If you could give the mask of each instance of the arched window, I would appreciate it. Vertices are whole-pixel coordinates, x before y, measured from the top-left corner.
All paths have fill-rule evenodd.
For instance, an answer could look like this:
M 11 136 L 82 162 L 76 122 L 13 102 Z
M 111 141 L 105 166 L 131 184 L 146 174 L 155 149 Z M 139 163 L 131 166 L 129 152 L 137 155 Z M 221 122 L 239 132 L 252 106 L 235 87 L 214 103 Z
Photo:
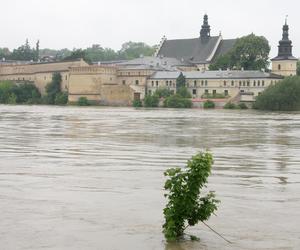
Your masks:
M 281 66 L 282 65 L 278 64 L 278 70 L 281 70 Z

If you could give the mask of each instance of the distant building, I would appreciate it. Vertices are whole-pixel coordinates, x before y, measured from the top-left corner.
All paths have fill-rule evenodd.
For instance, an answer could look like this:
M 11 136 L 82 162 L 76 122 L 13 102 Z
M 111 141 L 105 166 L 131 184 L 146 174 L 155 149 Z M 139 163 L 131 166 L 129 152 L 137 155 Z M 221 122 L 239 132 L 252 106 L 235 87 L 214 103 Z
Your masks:
M 279 42 L 278 50 L 278 54 L 275 58 L 271 59 L 272 63 L 272 72 L 283 76 L 292 76 L 297 74 L 297 63 L 298 59 L 292 55 L 292 42 L 289 38 L 289 27 L 287 24 L 287 20 L 286 20 L 284 25 L 283 26 L 283 31 L 282 38 Z
M 168 40 L 164 37 L 160 43 L 156 52 L 155 55 L 159 57 L 168 57 L 175 58 L 179 60 L 183 63 L 196 66 L 200 70 L 205 69 L 207 70 L 210 64 L 213 63 L 218 56 L 225 54 L 231 49 L 232 49 L 237 39 L 223 39 L 221 35 L 215 36 L 211 36 L 210 31 L 211 31 L 210 26 L 208 23 L 208 17 L 205 13 L 204 17 L 203 24 L 200 31 L 200 36 L 196 38 L 188 39 L 182 39 Z

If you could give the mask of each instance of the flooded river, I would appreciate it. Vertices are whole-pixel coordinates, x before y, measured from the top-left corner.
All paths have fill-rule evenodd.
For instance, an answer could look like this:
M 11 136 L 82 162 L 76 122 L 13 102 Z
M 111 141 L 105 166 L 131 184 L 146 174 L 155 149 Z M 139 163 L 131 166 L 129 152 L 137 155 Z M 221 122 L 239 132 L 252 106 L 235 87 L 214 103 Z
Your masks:
M 91 250 L 136 250 L 247 249 L 300 249 L 300 113 L 267 113 L 251 111 L 201 110 L 137 110 L 129 108 L 14 106 L 0 106 L 0 249 L 7 250 L 27 249 Z M 163 185 L 165 180 L 162 172 L 169 167 L 182 166 L 190 156 L 205 148 L 211 150 L 215 159 L 212 175 L 209 179 L 209 189 L 214 190 L 221 201 L 217 215 L 208 220 L 208 224 L 232 242 L 228 244 L 203 225 L 199 224 L 187 232 L 201 237 L 201 242 L 184 242 L 167 245 L 161 232 L 163 220 L 162 210 L 165 204 Z

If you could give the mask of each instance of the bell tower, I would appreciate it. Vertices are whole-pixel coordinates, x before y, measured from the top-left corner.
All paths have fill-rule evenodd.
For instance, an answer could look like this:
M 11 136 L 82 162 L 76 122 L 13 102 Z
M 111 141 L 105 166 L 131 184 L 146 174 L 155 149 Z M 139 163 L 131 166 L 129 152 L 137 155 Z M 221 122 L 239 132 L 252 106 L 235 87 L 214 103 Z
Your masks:
M 278 51 L 278 56 L 272 59 L 271 58 L 272 64 L 272 73 L 273 73 L 284 76 L 291 76 L 296 75 L 297 67 L 297 63 L 298 59 L 293 56 L 292 53 L 292 42 L 289 38 L 289 27 L 287 23 L 287 17 L 283 26 L 283 29 L 282 38 L 279 42 Z
M 209 15 L 205 14 L 203 20 L 203 24 L 200 31 L 200 36 L 201 40 L 206 40 L 210 38 L 210 25 L 208 23 L 208 16 Z

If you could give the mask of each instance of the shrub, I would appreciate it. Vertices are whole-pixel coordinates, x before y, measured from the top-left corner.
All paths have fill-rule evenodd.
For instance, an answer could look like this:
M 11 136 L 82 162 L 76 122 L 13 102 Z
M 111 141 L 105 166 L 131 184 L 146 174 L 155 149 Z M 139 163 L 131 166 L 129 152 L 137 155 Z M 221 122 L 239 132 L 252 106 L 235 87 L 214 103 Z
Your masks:
M 238 107 L 233 103 L 229 102 L 225 104 L 223 108 L 226 109 L 235 109 Z
M 65 92 L 61 92 L 57 94 L 56 93 L 55 100 L 55 105 L 66 105 L 68 102 L 68 94 Z
M 186 98 L 190 98 L 192 97 L 190 93 L 187 88 L 183 86 L 184 87 L 180 87 L 177 91 L 176 94 L 180 96 L 181 97 Z
M 248 109 L 247 105 L 244 103 L 239 103 L 238 106 L 240 109 Z
M 10 104 L 16 104 L 17 102 L 17 96 L 13 93 L 11 93 L 8 98 L 7 103 Z
M 300 76 L 294 76 L 292 77 L 288 77 L 274 85 L 271 85 L 266 89 L 257 97 L 253 107 L 254 108 L 261 110 L 284 111 L 291 111 L 300 110 Z
M 142 103 L 141 100 L 133 100 L 132 105 L 134 107 L 139 108 L 137 107 L 142 107 Z
M 166 88 L 161 87 L 157 89 L 154 94 L 158 95 L 160 99 L 161 98 L 163 97 L 164 98 L 171 96 L 173 94 L 173 90 L 172 92 L 171 90 Z
M 147 107 L 158 107 L 159 103 L 159 96 L 155 94 L 151 95 L 149 95 L 149 94 L 145 96 L 144 102 L 144 106 Z
M 207 109 L 211 109 L 215 108 L 215 103 L 213 101 L 207 100 L 206 100 L 203 105 L 203 108 Z
M 90 104 L 87 98 L 85 97 L 80 97 L 77 102 L 77 105 L 80 106 L 89 106 Z
M 172 95 L 164 100 L 164 107 L 173 108 L 190 108 L 192 107 L 192 103 L 190 99 L 181 97 L 177 94 L 176 95 Z
M 217 210 L 217 205 L 219 201 L 215 199 L 215 195 L 214 192 L 210 192 L 205 196 L 200 196 L 202 187 L 206 187 L 207 179 L 211 172 L 211 168 L 213 163 L 213 159 L 211 154 L 207 152 L 203 153 L 202 152 L 192 157 L 193 158 L 187 162 L 187 166 L 183 169 L 179 168 L 172 168 L 165 171 L 164 175 L 168 177 L 163 188 L 169 192 L 165 196 L 169 200 L 163 211 L 165 219 L 165 223 L 163 225 L 163 232 L 167 241 L 173 241 L 178 239 L 184 235 L 184 231 L 187 226 L 193 226 L 201 221 L 205 221 L 209 219 L 212 213 Z
M 60 73 L 53 73 L 52 77 L 52 81 L 46 85 L 45 90 L 46 88 L 46 93 L 47 97 L 46 99 L 49 105 L 50 104 L 55 104 L 55 99 L 57 94 L 60 93 L 61 93 L 61 87 L 62 77 Z

